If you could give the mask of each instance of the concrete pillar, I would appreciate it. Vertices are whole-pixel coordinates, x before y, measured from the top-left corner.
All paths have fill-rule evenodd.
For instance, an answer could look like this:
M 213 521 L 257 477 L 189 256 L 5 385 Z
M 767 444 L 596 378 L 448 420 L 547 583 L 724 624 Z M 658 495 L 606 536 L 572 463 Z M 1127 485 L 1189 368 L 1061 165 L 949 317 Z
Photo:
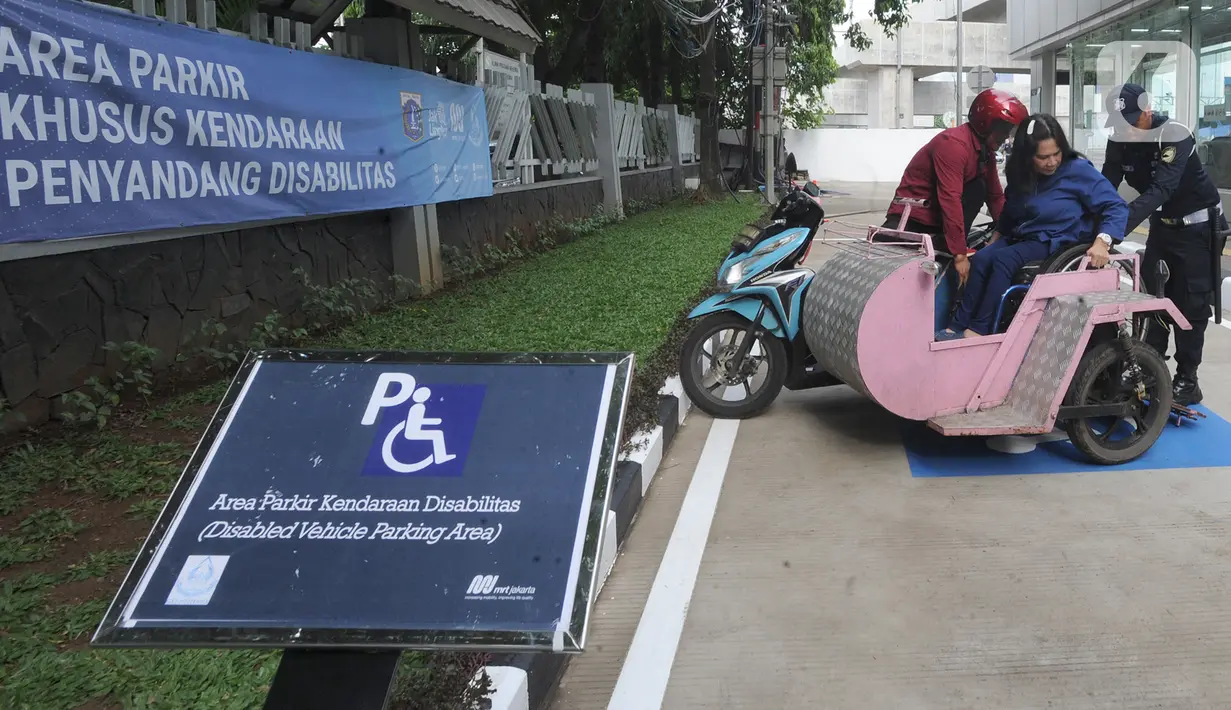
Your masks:
M 896 128 L 914 128 L 914 76 L 913 69 L 909 67 L 903 67 L 897 74 L 897 104 Z
M 880 67 L 868 75 L 868 114 L 869 128 L 893 128 L 896 124 L 895 87 L 896 67 Z
M 1032 112 L 1055 114 L 1056 76 L 1056 54 L 1054 50 L 1049 50 L 1031 58 L 1031 93 L 1030 108 Z M 1069 125 L 1070 133 L 1073 126 Z
M 421 296 L 430 293 L 445 285 L 435 204 L 391 210 L 390 226 L 394 273 L 413 282 Z M 421 71 L 425 63 L 417 27 L 397 17 L 366 17 L 346 21 L 347 34 L 362 37 L 366 55 L 375 62 Z
M 667 142 L 667 153 L 672 162 L 672 184 L 675 190 L 680 191 L 684 189 L 684 177 L 679 144 L 679 110 L 677 105 L 659 105 L 660 110 L 666 111 L 668 115 Z
M 594 95 L 597 117 L 597 131 L 595 143 L 598 155 L 598 172 L 602 179 L 604 199 L 604 211 L 619 220 L 623 218 L 623 209 L 620 171 L 617 156 L 617 141 L 614 122 L 615 113 L 613 88 L 611 84 L 583 83 L 580 90 Z

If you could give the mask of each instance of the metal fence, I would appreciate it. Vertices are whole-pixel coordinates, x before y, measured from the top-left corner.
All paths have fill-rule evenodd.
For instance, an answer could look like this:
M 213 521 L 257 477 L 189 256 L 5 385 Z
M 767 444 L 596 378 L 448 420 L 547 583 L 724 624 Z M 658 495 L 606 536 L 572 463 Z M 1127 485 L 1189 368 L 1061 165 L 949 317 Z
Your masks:
M 483 87 L 486 95 L 492 156 L 493 177 L 498 186 L 595 173 L 598 168 L 597 136 L 598 116 L 594 96 L 584 91 L 528 80 L 528 71 L 519 62 L 495 53 L 481 50 L 482 77 L 476 66 L 473 71 L 474 83 Z M 672 165 L 675 159 L 685 165 L 699 160 L 698 118 L 679 114 L 675 127 L 680 154 L 674 158 L 668 154 L 672 114 L 664 109 L 646 107 L 642 101 L 634 103 L 616 101 L 612 120 L 617 146 L 617 164 L 622 171 Z

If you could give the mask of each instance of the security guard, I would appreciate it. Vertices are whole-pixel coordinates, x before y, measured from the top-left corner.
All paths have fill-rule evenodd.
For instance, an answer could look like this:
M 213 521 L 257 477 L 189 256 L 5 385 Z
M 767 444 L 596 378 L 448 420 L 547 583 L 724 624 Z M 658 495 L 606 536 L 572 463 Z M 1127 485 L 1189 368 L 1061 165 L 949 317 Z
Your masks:
M 1197 157 L 1195 139 L 1187 127 L 1152 112 L 1148 94 L 1142 86 L 1129 83 L 1107 93 L 1108 127 L 1112 129 L 1102 173 L 1117 189 L 1123 180 L 1141 195 L 1131 202 L 1126 234 L 1150 218 L 1148 240 L 1142 264 L 1142 276 L 1149 291 L 1155 294 L 1160 260 L 1170 273 L 1164 292 L 1192 324 L 1192 330 L 1175 329 L 1177 373 L 1173 383 L 1176 404 L 1187 405 L 1199 403 L 1203 397 L 1196 378 L 1212 307 L 1217 308 L 1222 234 L 1228 229 L 1218 190 Z M 1165 357 L 1170 329 L 1164 322 L 1150 321 L 1144 340 Z

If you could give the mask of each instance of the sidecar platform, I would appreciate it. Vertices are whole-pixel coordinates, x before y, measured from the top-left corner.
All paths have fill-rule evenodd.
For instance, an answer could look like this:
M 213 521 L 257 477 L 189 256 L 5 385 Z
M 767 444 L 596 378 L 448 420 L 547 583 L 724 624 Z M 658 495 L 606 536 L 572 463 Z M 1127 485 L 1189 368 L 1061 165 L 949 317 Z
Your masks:
M 1048 302 L 1033 334 L 1023 333 L 1029 343 L 1027 353 L 1003 403 L 983 410 L 956 413 L 929 419 L 929 426 L 947 436 L 966 435 L 1045 434 L 1053 429 L 1057 411 L 1074 364 L 1073 354 L 1082 352 L 1091 330 L 1088 324 L 1119 319 L 1124 304 L 1155 302 L 1151 295 L 1130 291 L 1115 291 L 1084 296 L 1058 296 Z

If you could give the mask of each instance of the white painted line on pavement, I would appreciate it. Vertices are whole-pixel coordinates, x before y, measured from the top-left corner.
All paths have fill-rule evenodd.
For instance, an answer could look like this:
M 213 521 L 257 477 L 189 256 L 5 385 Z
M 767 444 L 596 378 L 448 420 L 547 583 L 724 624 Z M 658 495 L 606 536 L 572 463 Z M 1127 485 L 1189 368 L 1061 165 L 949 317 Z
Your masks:
M 635 634 L 609 703 L 608 710 L 661 710 L 683 628 L 739 426 L 740 420 L 716 419 L 712 424 Z

